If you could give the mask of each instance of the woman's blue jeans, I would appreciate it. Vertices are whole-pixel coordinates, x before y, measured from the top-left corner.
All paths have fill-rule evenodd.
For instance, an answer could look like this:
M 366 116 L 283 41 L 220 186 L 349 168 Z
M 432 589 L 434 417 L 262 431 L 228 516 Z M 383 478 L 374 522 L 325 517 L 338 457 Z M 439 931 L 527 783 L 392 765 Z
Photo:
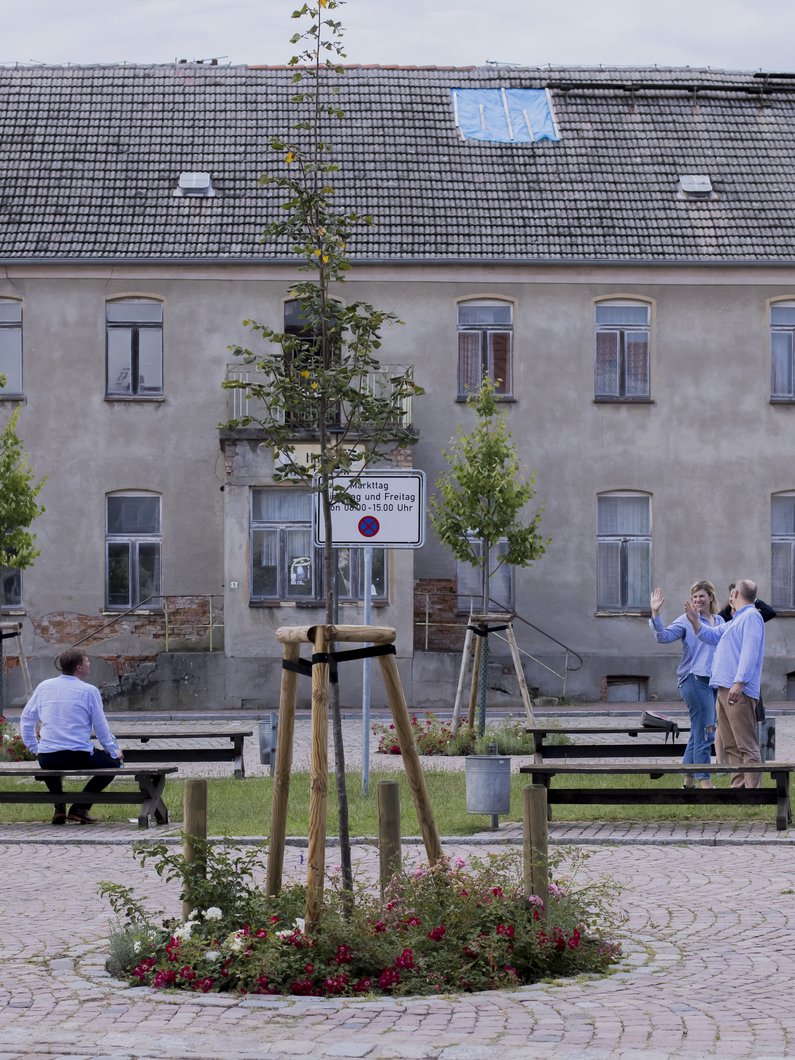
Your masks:
M 680 693 L 689 710 L 690 720 L 690 735 L 683 758 L 683 764 L 708 764 L 711 760 L 711 747 L 714 737 L 716 721 L 715 693 L 709 684 L 709 679 L 691 673 L 679 686 Z M 708 772 L 694 774 L 695 779 L 699 780 L 711 778 Z

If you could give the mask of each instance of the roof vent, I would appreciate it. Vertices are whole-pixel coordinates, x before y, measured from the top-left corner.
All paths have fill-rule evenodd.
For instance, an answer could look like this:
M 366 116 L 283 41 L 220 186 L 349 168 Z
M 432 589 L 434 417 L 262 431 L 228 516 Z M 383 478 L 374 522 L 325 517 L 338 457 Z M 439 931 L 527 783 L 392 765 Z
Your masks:
M 206 172 L 185 172 L 180 173 L 177 189 L 172 194 L 177 197 L 212 197 L 216 195 L 210 174 Z
M 693 200 L 708 200 L 716 197 L 712 186 L 711 178 L 707 175 L 691 174 L 679 175 L 678 184 L 677 198 Z

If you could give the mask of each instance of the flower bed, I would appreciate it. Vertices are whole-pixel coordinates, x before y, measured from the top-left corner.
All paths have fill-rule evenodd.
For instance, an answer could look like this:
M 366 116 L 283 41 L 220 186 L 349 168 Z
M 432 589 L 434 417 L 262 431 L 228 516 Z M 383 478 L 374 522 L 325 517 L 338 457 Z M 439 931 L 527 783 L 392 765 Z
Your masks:
M 415 715 L 411 715 L 411 727 L 418 753 L 422 755 L 454 756 L 489 753 L 495 745 L 499 754 L 518 754 L 532 755 L 534 751 L 533 739 L 524 730 L 525 721 L 506 718 L 501 725 L 488 727 L 482 737 L 478 737 L 466 724 L 462 724 L 454 736 L 451 723 L 440 719 L 430 711 L 422 721 Z M 396 756 L 401 753 L 394 723 L 373 723 L 372 733 L 378 737 L 377 752 Z M 557 742 L 572 742 L 562 734 L 557 737 Z
M 611 921 L 605 910 L 605 888 L 573 889 L 565 883 L 551 885 L 548 911 L 537 896 L 524 897 L 521 882 L 521 854 L 513 853 L 465 862 L 459 859 L 397 876 L 384 900 L 368 891 L 357 891 L 353 903 L 334 886 L 329 891 L 318 928 L 310 932 L 301 917 L 305 895 L 303 886 L 287 887 L 278 897 L 268 898 L 245 880 L 253 878 L 255 853 L 233 858 L 242 874 L 236 878 L 219 876 L 216 858 L 230 860 L 215 844 L 208 844 L 208 881 L 190 881 L 202 904 L 187 922 L 169 921 L 158 927 L 125 887 L 106 883 L 101 886 L 121 920 L 111 938 L 110 972 L 131 982 L 161 988 L 202 992 L 330 997 L 376 994 L 396 996 L 499 989 L 536 982 L 544 978 L 605 971 L 619 959 L 620 948 L 605 935 Z M 162 845 L 138 857 L 156 857 L 160 874 L 181 877 L 186 885 L 190 869 Z
M 0 714 L 0 761 L 34 761 L 34 756 L 27 751 L 20 736 L 14 727 L 4 716 Z

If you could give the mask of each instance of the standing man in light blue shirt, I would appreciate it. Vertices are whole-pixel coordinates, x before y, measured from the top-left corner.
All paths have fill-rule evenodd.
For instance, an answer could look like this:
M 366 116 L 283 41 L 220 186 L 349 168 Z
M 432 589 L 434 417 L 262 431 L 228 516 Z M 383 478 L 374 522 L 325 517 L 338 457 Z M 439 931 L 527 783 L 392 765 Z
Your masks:
M 123 757 L 105 718 L 101 696 L 97 688 L 86 681 L 90 671 L 90 660 L 80 649 L 68 649 L 59 656 L 61 676 L 43 681 L 37 687 L 23 710 L 20 721 L 21 736 L 28 750 L 37 755 L 40 766 L 45 769 L 91 769 L 118 768 L 123 766 Z M 95 819 L 88 814 L 91 805 L 73 805 L 67 816 L 65 803 L 56 803 L 52 823 L 63 826 L 67 821 L 83 825 L 95 823 Z M 112 782 L 113 776 L 91 778 L 82 791 L 98 794 Z M 52 793 L 62 793 L 61 777 L 47 777 L 44 782 Z M 95 749 L 92 739 L 92 730 L 104 749 Z M 35 729 L 40 724 L 40 735 Z
M 754 605 L 757 595 L 757 584 L 748 579 L 737 581 L 730 595 L 730 602 L 735 611 L 734 621 L 720 626 L 710 627 L 703 625 L 697 612 L 689 601 L 685 605 L 685 613 L 699 639 L 708 644 L 717 644 L 712 664 L 711 685 L 717 689 L 717 712 L 718 728 L 724 744 L 727 765 L 762 763 L 756 724 L 756 703 L 760 694 L 765 636 L 762 616 Z M 738 773 L 732 775 L 731 787 L 758 787 L 761 781 L 760 773 Z

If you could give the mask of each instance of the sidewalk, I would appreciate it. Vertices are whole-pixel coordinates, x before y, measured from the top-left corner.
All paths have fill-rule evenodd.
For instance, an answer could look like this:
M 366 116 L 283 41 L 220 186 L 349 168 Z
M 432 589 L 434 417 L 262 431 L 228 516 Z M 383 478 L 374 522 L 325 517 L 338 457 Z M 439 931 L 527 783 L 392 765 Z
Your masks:
M 0 1058 L 66 1058 L 267 1060 L 274 1058 L 368 1057 L 374 1060 L 493 1060 L 534 1060 L 545 1056 L 573 1060 L 663 1060 L 676 1057 L 763 1058 L 795 1057 L 795 1008 L 788 994 L 795 972 L 795 883 L 792 876 L 794 832 L 777 833 L 773 825 L 759 822 L 737 828 L 716 823 L 690 826 L 552 823 L 551 839 L 558 848 L 584 849 L 588 856 L 578 879 L 607 879 L 625 919 L 621 939 L 626 957 L 614 976 L 539 984 L 516 991 L 420 999 L 326 1000 L 180 995 L 132 988 L 109 979 L 103 967 L 111 910 L 97 892 L 99 880 L 122 882 L 151 897 L 147 904 L 173 916 L 179 911 L 178 886 L 162 880 L 132 857 L 132 843 L 143 838 L 179 843 L 178 823 L 142 833 L 124 823 L 105 825 L 86 836 L 84 828 L 57 830 L 45 824 L 0 825 L 0 962 Z M 498 831 L 443 840 L 446 854 L 467 859 L 521 843 L 521 826 L 504 824 Z M 354 842 L 355 872 L 364 879 L 377 880 L 378 852 L 371 840 Z M 302 881 L 306 872 L 304 840 L 295 839 L 285 851 L 285 878 Z M 345 721 L 346 751 L 354 768 L 362 745 L 360 718 Z M 296 726 L 296 768 L 308 753 L 308 714 Z M 778 730 L 788 757 L 795 741 L 795 718 L 782 715 Z M 404 842 L 404 864 L 423 862 L 421 842 Z M 247 769 L 261 772 L 255 739 L 247 741 Z M 336 866 L 339 848 L 329 842 L 327 868 Z

